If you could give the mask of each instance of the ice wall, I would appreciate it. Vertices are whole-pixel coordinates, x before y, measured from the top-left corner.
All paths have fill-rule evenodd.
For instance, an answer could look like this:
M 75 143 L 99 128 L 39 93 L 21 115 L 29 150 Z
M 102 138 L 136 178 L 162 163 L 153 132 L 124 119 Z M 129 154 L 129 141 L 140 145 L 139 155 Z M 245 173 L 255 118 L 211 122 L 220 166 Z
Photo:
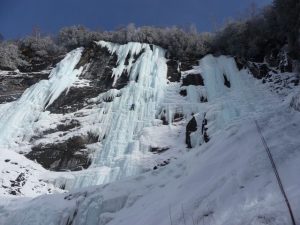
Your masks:
M 45 108 L 54 102 L 64 90 L 68 89 L 81 73 L 82 69 L 75 69 L 75 68 L 81 57 L 83 48 L 79 48 L 67 54 L 65 58 L 52 70 L 49 76 L 49 80 L 42 80 L 25 91 L 21 97 L 17 101 L 1 105 L 0 108 L 0 148 L 8 148 L 17 147 L 26 143 L 34 133 L 33 125 L 36 120 L 38 120 L 40 113 L 44 111 Z
M 139 137 L 142 130 L 146 127 L 152 125 L 157 111 L 164 94 L 165 87 L 167 83 L 166 77 L 167 73 L 167 68 L 164 50 L 158 47 L 139 43 L 129 43 L 125 45 L 121 45 L 100 41 L 99 45 L 108 49 L 111 53 L 118 56 L 117 66 L 113 70 L 114 84 L 123 72 L 127 71 L 129 78 L 129 82 L 127 86 L 120 90 L 113 89 L 100 95 L 91 101 L 97 104 L 98 110 L 97 114 L 91 119 L 99 126 L 93 132 L 99 136 L 100 145 L 93 158 L 91 167 L 82 173 L 76 174 L 76 179 L 66 186 L 75 188 L 105 183 L 129 176 L 139 173 L 141 160 L 149 148 L 143 148 L 139 141 Z

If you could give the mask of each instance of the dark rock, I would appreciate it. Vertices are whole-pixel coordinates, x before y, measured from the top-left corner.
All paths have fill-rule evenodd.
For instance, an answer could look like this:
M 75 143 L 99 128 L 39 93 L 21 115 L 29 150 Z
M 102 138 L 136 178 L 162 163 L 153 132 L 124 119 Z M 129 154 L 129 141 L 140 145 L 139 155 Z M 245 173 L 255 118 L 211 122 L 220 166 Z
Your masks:
M 207 97 L 201 96 L 200 101 L 201 102 L 203 103 L 208 102 Z
M 22 52 L 25 57 L 25 59 L 28 63 L 28 64 L 20 66 L 17 68 L 22 72 L 28 73 L 32 72 L 36 72 L 48 69 L 54 66 L 64 58 L 65 56 L 64 54 L 60 55 L 56 55 L 44 57 L 43 58 L 37 57 L 35 57 L 32 53 L 30 49 L 23 49 Z
M 9 181 L 11 182 L 11 187 L 19 187 L 24 186 L 26 182 L 25 175 L 24 173 L 20 173 L 18 177 L 17 176 L 16 180 L 12 181 L 14 180 Z
M 5 162 L 10 162 L 10 159 L 5 159 Z
M 158 166 L 162 167 L 168 165 L 169 164 L 169 160 L 164 160 L 163 162 L 158 164 Z
M 20 74 L 16 73 L 10 74 L 6 76 L 0 76 L 0 104 L 9 102 L 14 101 L 20 97 L 27 88 L 43 79 L 48 79 L 49 73 L 45 73 L 41 72 L 42 73 L 38 73 Z
M 11 190 L 10 189 L 9 194 L 14 195 L 20 194 L 20 192 L 16 193 L 18 192 L 15 190 Z
M 231 83 L 230 82 L 225 74 L 223 74 L 224 80 L 224 85 L 229 88 L 231 87 Z
M 180 95 L 185 96 L 187 96 L 187 90 L 183 89 L 184 90 L 180 90 Z
M 194 85 L 198 86 L 199 85 L 204 86 L 204 81 L 201 75 L 202 74 L 188 74 L 187 76 L 182 79 L 182 86 Z
M 186 143 L 188 148 L 192 148 L 191 143 L 190 137 L 191 133 L 195 132 L 196 130 L 197 132 L 197 122 L 194 116 L 193 117 L 188 123 L 186 127 Z
M 294 79 L 296 80 L 293 80 L 290 82 L 294 84 L 294 86 L 298 86 L 300 81 L 299 79 Z
M 133 63 L 135 63 L 140 56 L 145 52 L 145 49 L 142 49 L 139 53 L 134 55 L 133 58 L 134 58 Z M 150 47 L 151 47 L 151 46 L 150 45 Z M 153 47 L 153 46 L 152 45 L 152 47 Z
M 169 123 L 167 120 L 166 116 L 164 114 L 161 118 L 162 122 L 163 120 L 163 125 L 168 125 Z
M 84 50 L 81 59 L 76 67 L 85 66 L 89 64 L 88 68 L 85 69 L 83 74 L 81 74 L 80 78 L 86 79 L 91 81 L 89 87 L 71 87 L 68 93 L 66 91 L 51 105 L 46 109 L 53 113 L 66 113 L 75 112 L 87 105 L 87 99 L 93 98 L 97 96 L 101 93 L 105 92 L 113 88 L 120 89 L 127 85 L 129 78 L 127 71 L 124 71 L 117 81 L 115 85 L 113 85 L 114 79 L 112 76 L 113 72 L 113 68 L 115 68 L 117 64 L 117 55 L 115 54 L 111 55 L 107 49 L 99 46 L 95 44 L 91 44 L 88 48 Z M 108 102 L 114 99 L 106 99 Z
M 129 53 L 126 58 L 124 64 L 124 65 L 128 66 L 129 64 L 129 59 L 131 58 L 131 54 Z
M 205 128 L 205 127 L 207 124 L 207 119 L 204 118 L 202 122 L 202 131 L 201 129 L 202 134 L 204 134 Z
M 164 111 L 163 109 L 159 115 L 158 119 L 161 119 L 163 121 L 163 125 L 168 125 L 169 123 L 166 116 L 166 111 L 164 108 Z
M 273 47 L 269 49 L 264 58 L 266 63 L 271 67 L 277 68 L 281 73 L 286 72 L 293 72 L 293 61 L 287 52 L 288 51 L 285 46 L 281 48 L 277 46 L 271 46 Z
M 185 71 L 193 69 L 193 67 L 198 65 L 199 59 L 195 59 L 191 58 L 188 60 L 182 60 L 180 66 L 181 71 Z
M 181 121 L 184 117 L 185 116 L 181 113 L 175 113 L 173 117 L 173 121 L 171 122 L 176 122 Z
M 255 78 L 260 79 L 264 78 L 265 77 L 269 74 L 270 70 L 268 66 L 265 64 L 249 63 L 248 62 L 248 67 L 250 71 L 253 75 Z
M 244 59 L 240 57 L 234 57 L 236 64 L 238 69 L 241 70 L 247 67 L 247 61 Z
M 209 142 L 210 139 L 206 131 L 205 131 L 203 135 L 204 140 L 206 143 Z
M 90 159 L 89 154 L 86 150 L 85 145 L 98 141 L 98 139 L 96 140 L 89 135 L 86 137 L 76 136 L 69 139 L 64 142 L 60 143 L 42 144 L 33 147 L 31 152 L 26 155 L 26 157 L 32 160 L 36 160 L 39 163 L 45 168 L 57 171 L 70 170 L 79 170 L 88 168 L 91 162 Z
M 180 82 L 181 75 L 180 71 L 178 71 L 179 66 L 179 62 L 176 60 L 169 60 L 167 63 L 168 68 L 167 77 L 170 82 Z
M 150 152 L 151 152 L 155 154 L 159 154 L 164 152 L 170 149 L 167 147 L 161 147 L 163 148 L 157 147 L 150 147 Z
M 209 142 L 210 139 L 208 134 L 207 133 L 208 128 L 207 127 L 208 122 L 206 118 L 205 119 L 205 115 L 204 118 L 202 122 L 202 127 L 201 132 L 203 136 L 203 139 L 206 143 Z

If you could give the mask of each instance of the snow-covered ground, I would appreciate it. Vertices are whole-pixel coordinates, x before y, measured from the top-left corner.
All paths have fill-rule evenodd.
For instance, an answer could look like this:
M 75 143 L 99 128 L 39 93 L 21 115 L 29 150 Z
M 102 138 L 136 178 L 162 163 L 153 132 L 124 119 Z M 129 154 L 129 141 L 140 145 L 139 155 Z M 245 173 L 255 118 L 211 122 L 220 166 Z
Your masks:
M 193 149 L 166 167 L 121 181 L 105 185 L 88 188 L 62 195 L 52 195 L 44 196 L 34 199 L 16 199 L 7 203 L 1 201 L 0 217 L 3 224 L 31 224 L 66 224 L 71 221 L 75 224 L 162 224 L 226 224 L 230 225 L 239 224 L 291 224 L 285 203 L 280 193 L 268 159 L 253 121 L 244 119 L 243 123 L 233 123 L 213 137 L 209 143 Z M 300 184 L 297 173 L 299 169 L 299 142 L 298 135 L 300 130 L 298 113 L 290 110 L 281 105 L 280 111 L 273 111 L 260 118 L 259 122 L 263 128 L 263 133 L 270 146 L 298 221 L 300 220 L 298 213 L 300 209 L 299 199 L 300 195 L 299 188 Z
M 297 176 L 300 169 L 300 114 L 291 105 L 292 100 L 297 103 L 297 89 L 286 89 L 280 95 L 271 92 L 271 86 L 253 78 L 248 70 L 238 70 L 233 58 L 224 56 L 216 57 L 209 55 L 200 60 L 198 65 L 191 70 L 182 72 L 183 77 L 193 74 L 202 74 L 204 86 L 181 86 L 181 83 L 172 83 L 165 80 L 165 60 L 161 49 L 151 49 L 149 45 L 140 45 L 122 46 L 101 42 L 112 52 L 117 52 L 119 65 L 114 71 L 116 80 L 125 68 L 131 71 L 129 85 L 118 91 L 113 89 L 92 100 L 96 104 L 90 109 L 82 109 L 83 113 L 90 114 L 81 121 L 82 129 L 90 128 L 90 118 L 111 124 L 113 132 L 107 142 L 95 144 L 94 166 L 84 171 L 59 173 L 47 172 L 32 162 L 34 168 L 54 183 L 69 182 L 68 189 L 74 189 L 73 182 L 80 182 L 75 187 L 86 186 L 111 181 L 99 176 L 98 162 L 108 165 L 108 173 L 118 160 L 118 156 L 122 158 L 125 156 L 134 161 L 129 163 L 131 168 L 136 166 L 140 168 L 139 172 L 127 173 L 125 168 L 122 180 L 102 185 L 76 189 L 64 194 L 45 195 L 35 198 L 16 198 L 0 197 L 0 224 L 9 225 L 20 224 L 24 225 L 51 224 L 98 224 L 122 225 L 143 224 L 147 225 L 212 224 L 240 225 L 272 224 L 280 225 L 291 224 L 288 212 L 254 121 L 257 120 L 274 158 L 298 223 L 300 222 L 300 181 Z M 185 142 L 185 128 L 194 114 L 199 129 L 191 134 L 192 149 L 187 149 Z M 99 116 L 98 101 L 113 95 L 113 101 L 104 103 L 100 111 L 111 106 L 109 113 L 115 116 Z M 127 53 L 138 54 L 143 48 L 147 48 L 140 59 L 135 64 L 131 58 L 126 66 Z M 201 126 L 204 118 L 208 121 L 206 127 L 210 141 L 205 143 Z M 40 120 L 40 124 L 53 119 L 54 115 L 44 113 L 44 120 Z M 129 153 L 118 143 L 113 140 L 126 140 Z M 149 148 L 166 149 L 161 154 L 149 153 Z M 104 162 L 103 154 L 117 154 L 110 158 L 110 162 Z M 182 120 L 173 120 L 176 114 L 182 115 Z M 185 88 L 187 96 L 182 96 L 178 93 Z M 163 115 L 169 125 L 163 125 L 161 121 Z M 13 152 L 11 158 L 17 160 L 17 153 Z M 207 102 L 200 101 L 201 97 L 207 97 Z M 152 95 L 156 96 L 151 102 L 147 101 Z M 141 125 L 132 125 L 142 119 Z M 140 81 L 134 82 L 138 73 Z M 135 110 L 130 110 L 133 101 Z M 124 116 L 120 120 L 115 115 Z M 72 117 L 71 113 L 64 117 Z

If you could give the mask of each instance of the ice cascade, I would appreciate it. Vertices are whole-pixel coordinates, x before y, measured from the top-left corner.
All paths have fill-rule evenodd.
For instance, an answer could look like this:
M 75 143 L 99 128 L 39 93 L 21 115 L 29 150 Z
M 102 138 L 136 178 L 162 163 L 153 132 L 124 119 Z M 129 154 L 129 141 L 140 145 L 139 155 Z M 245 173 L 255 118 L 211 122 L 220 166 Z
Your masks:
M 101 41 L 97 44 L 107 48 L 111 54 L 116 54 L 118 58 L 117 65 L 112 74 L 115 83 L 125 71 L 129 79 L 127 86 L 120 90 L 114 89 L 100 95 L 93 100 L 98 107 L 98 111 L 93 119 L 97 125 L 95 132 L 99 137 L 100 144 L 92 159 L 92 165 L 85 171 L 76 174 L 76 179 L 66 186 L 75 188 L 106 183 L 139 173 L 141 169 L 140 164 L 148 149 L 139 142 L 139 136 L 144 128 L 153 125 L 159 106 L 164 94 L 164 90 L 167 84 L 167 68 L 165 56 L 165 52 L 162 48 L 148 44 L 134 43 L 130 43 L 122 45 Z
M 34 133 L 33 126 L 34 122 L 38 120 L 40 113 L 42 113 L 46 107 L 52 104 L 60 95 L 63 91 L 67 89 L 75 82 L 82 71 L 82 67 L 78 69 L 75 68 L 79 61 L 83 50 L 83 48 L 78 48 L 67 54 L 63 60 L 52 70 L 49 76 L 49 80 L 42 80 L 36 84 L 27 89 L 17 101 L 0 105 L 0 148 L 10 148 L 16 146 L 24 145 L 31 137 Z

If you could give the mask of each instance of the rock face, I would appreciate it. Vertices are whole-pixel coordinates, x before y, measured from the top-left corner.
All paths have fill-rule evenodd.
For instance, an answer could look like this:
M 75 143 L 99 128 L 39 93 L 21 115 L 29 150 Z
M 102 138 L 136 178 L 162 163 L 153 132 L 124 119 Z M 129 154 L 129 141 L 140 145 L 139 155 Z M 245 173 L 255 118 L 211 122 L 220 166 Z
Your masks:
M 229 88 L 231 87 L 231 83 L 230 82 L 225 74 L 223 74 L 224 80 L 224 85 Z
M 44 168 L 57 171 L 73 170 L 80 170 L 84 168 L 88 168 L 91 162 L 89 158 L 89 152 L 85 149 L 85 145 L 96 141 L 88 137 L 76 136 L 68 139 L 64 142 L 60 143 L 43 144 L 33 147 L 31 152 L 25 156 L 31 160 L 35 160 L 43 166 Z
M 170 82 L 180 82 L 181 77 L 180 68 L 180 63 L 176 60 L 172 60 L 172 59 L 167 62 L 168 68 L 168 70 L 167 77 Z
M 86 100 L 97 96 L 101 93 L 105 92 L 113 88 L 120 89 L 124 87 L 128 82 L 128 77 L 125 71 L 113 87 L 112 69 L 116 67 L 117 61 L 117 55 L 111 55 L 106 48 L 103 48 L 93 43 L 89 47 L 85 49 L 82 56 L 80 61 L 76 67 L 85 66 L 84 72 L 80 77 L 88 82 L 88 86 L 75 86 L 71 87 L 69 91 L 61 95 L 48 109 L 52 113 L 68 113 L 77 111 L 82 108 L 86 105 Z
M 264 63 L 260 64 L 254 63 L 248 63 L 248 65 L 247 65 L 249 69 L 255 78 L 260 79 L 261 79 L 267 76 L 270 71 L 269 67 L 265 64 Z
M 27 73 L 7 72 L 6 74 L 0 75 L 0 104 L 13 101 L 20 97 L 25 90 L 32 85 L 44 79 L 48 79 L 49 73 L 49 71 L 41 71 L 43 72 L 35 73 Z
M 210 139 L 208 134 L 207 133 L 208 127 L 207 129 L 207 124 L 208 122 L 206 118 L 204 117 L 203 121 L 202 122 L 202 127 L 201 131 L 203 138 L 204 142 L 208 142 Z
M 191 58 L 183 60 L 182 60 L 180 64 L 180 69 L 181 71 L 185 71 L 193 69 L 193 67 L 199 64 L 199 59 Z
M 197 122 L 194 116 L 193 117 L 188 123 L 186 127 L 186 143 L 188 148 L 192 148 L 190 135 L 192 134 L 190 133 L 197 131 Z
M 197 86 L 204 86 L 204 81 L 201 75 L 202 74 L 189 74 L 185 76 L 182 80 L 182 86 L 194 85 Z
M 270 72 L 274 72 L 274 71 L 282 73 L 287 72 L 294 72 L 292 71 L 296 69 L 294 68 L 293 67 L 293 61 L 287 53 L 287 52 L 284 47 L 281 49 L 276 48 L 272 49 L 269 49 L 264 58 L 265 59 L 258 62 L 251 62 L 246 60 L 246 59 L 239 57 L 234 57 L 237 66 L 239 70 L 248 68 L 255 78 L 260 79 L 262 79 L 268 76 Z

